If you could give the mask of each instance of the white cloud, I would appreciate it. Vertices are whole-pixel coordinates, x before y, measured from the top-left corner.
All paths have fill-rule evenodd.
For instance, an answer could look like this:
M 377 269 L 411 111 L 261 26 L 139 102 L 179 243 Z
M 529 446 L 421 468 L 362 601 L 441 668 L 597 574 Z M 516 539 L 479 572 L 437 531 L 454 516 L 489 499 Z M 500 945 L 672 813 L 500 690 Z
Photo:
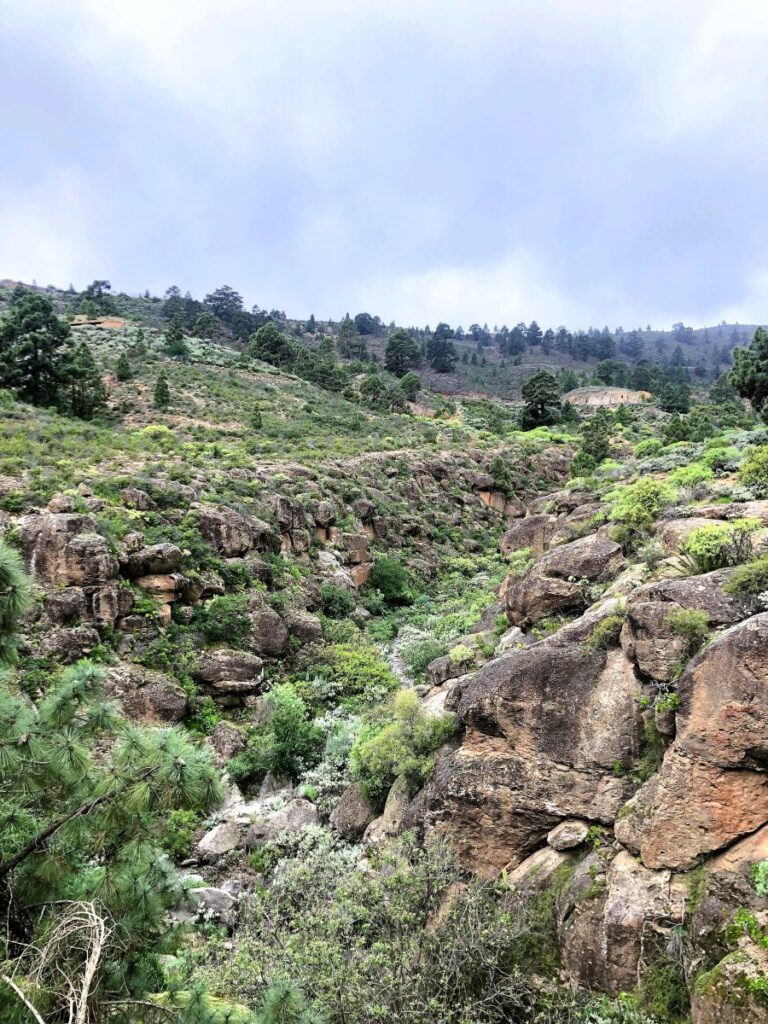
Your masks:
M 104 265 L 95 260 L 95 246 L 85 187 L 77 175 L 70 172 L 59 172 L 12 195 L 3 197 L 2 230 L 0 234 L 0 276 L 30 282 L 34 279 L 40 284 L 67 285 L 71 280 L 81 286 L 95 275 L 94 267 Z

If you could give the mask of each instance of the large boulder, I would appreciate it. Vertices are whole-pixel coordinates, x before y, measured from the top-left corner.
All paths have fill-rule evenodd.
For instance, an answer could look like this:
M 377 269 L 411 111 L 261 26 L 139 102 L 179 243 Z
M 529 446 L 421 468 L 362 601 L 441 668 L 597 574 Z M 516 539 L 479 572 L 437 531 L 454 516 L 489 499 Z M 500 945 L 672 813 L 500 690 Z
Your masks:
M 121 560 L 121 570 L 124 575 L 132 578 L 176 573 L 175 572 L 180 568 L 183 556 L 181 550 L 175 545 L 171 543 L 160 543 L 151 546 L 143 547 L 138 550 L 127 553 Z
M 265 602 L 258 594 L 249 602 L 248 611 L 250 626 L 246 642 L 249 649 L 258 654 L 278 656 L 284 653 L 287 647 L 289 638 L 288 629 L 278 613 Z
M 205 540 L 221 554 L 226 557 L 237 557 L 243 555 L 255 547 L 258 551 L 275 548 L 276 539 L 270 525 L 252 516 L 247 516 L 227 507 L 216 508 L 206 507 L 198 511 L 198 528 Z
M 246 836 L 246 848 L 252 849 L 274 839 L 280 834 L 298 832 L 311 825 L 316 825 L 319 821 L 318 811 L 314 804 L 302 798 L 298 798 L 291 801 L 282 809 L 254 822 L 249 829 Z
M 192 675 L 195 680 L 211 689 L 215 693 L 249 693 L 258 692 L 263 682 L 263 660 L 252 653 L 223 648 L 206 651 L 200 656 L 192 671 Z
M 133 664 L 122 662 L 108 668 L 105 686 L 106 695 L 118 701 L 127 717 L 150 724 L 180 722 L 188 715 L 189 705 L 187 694 L 177 682 L 161 672 Z
M 376 811 L 363 793 L 359 785 L 355 783 L 347 787 L 330 816 L 330 823 L 348 842 L 357 842 L 362 838 L 368 825 L 376 818 Z
M 566 817 L 610 824 L 631 790 L 625 770 L 630 769 L 639 752 L 639 723 L 636 699 L 638 685 L 631 665 L 620 650 L 605 653 L 587 650 L 580 643 L 556 644 L 545 641 L 504 655 L 483 667 L 461 687 L 454 705 L 466 730 L 460 747 L 439 760 L 431 781 L 409 808 L 406 823 L 449 834 L 463 864 L 480 875 L 491 875 L 506 865 L 515 865 L 544 843 L 548 834 Z
M 633 989 L 637 982 L 639 965 L 653 958 L 663 944 L 664 938 L 684 917 L 687 886 L 673 880 L 670 871 L 650 871 L 637 862 L 630 854 L 622 850 L 607 864 L 602 852 L 592 855 L 580 864 L 565 895 L 561 909 L 560 942 L 565 970 L 577 985 L 601 990 L 613 995 Z
M 71 586 L 100 586 L 115 578 L 118 571 L 118 559 L 110 552 L 107 540 L 97 533 L 93 521 L 85 516 L 72 513 L 44 513 L 25 517 L 21 524 L 21 545 L 27 568 L 37 582 L 49 589 Z
M 734 624 L 744 617 L 744 608 L 742 600 L 726 593 L 723 588 L 732 575 L 732 570 L 719 570 L 699 576 L 679 579 L 667 579 L 636 588 L 627 600 L 625 625 L 622 632 L 622 645 L 629 658 L 634 661 L 642 675 L 658 682 L 668 682 L 678 673 L 680 661 L 686 653 L 688 642 L 673 626 L 673 613 L 683 610 L 695 610 L 705 614 L 711 628 Z
M 544 514 L 533 514 L 519 520 L 509 527 L 502 537 L 500 546 L 502 555 L 506 556 L 515 551 L 526 549 L 530 549 L 533 555 L 538 557 L 544 554 L 556 527 L 556 520 L 551 516 Z
M 526 575 L 512 584 L 507 591 L 505 598 L 507 615 L 512 625 L 526 625 L 554 613 L 585 606 L 584 582 L 603 582 L 609 580 L 624 567 L 625 562 L 620 546 L 611 540 L 588 536 L 551 550 L 536 562 Z
M 677 734 L 657 775 L 646 782 L 623 810 L 616 824 L 616 837 L 641 858 L 646 867 L 689 869 L 704 855 L 720 850 L 768 822 L 768 717 L 765 713 L 768 699 L 768 613 L 763 613 L 732 627 L 695 658 L 683 674 L 678 687 L 681 703 L 677 715 Z
M 768 1024 L 768 1001 L 765 994 L 768 983 L 768 951 L 753 941 L 745 939 L 738 950 L 728 955 L 713 969 L 696 979 L 691 1010 L 691 1024 Z

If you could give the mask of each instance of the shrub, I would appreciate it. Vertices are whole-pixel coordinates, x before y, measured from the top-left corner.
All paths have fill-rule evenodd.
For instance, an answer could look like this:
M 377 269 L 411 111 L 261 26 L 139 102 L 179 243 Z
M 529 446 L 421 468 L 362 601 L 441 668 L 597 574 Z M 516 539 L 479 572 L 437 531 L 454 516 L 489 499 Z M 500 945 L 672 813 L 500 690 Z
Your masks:
M 231 594 L 214 597 L 196 610 L 195 621 L 208 643 L 213 643 L 226 641 L 230 646 L 240 646 L 244 641 L 250 627 L 250 621 L 246 615 L 248 600 L 247 596 L 242 594 Z
M 669 481 L 673 486 L 688 487 L 694 487 L 712 480 L 714 475 L 713 470 L 707 466 L 698 463 L 694 463 L 687 466 L 680 467 L 673 471 L 669 477 Z
M 694 653 L 700 647 L 707 635 L 709 626 L 709 619 L 705 612 L 691 609 L 680 609 L 667 613 L 667 621 L 676 633 L 687 641 L 689 655 Z
M 739 470 L 739 478 L 742 484 L 749 489 L 759 498 L 768 498 L 768 445 L 759 448 L 745 458 Z
M 636 445 L 635 450 L 635 456 L 638 458 L 652 457 L 660 453 L 664 446 L 662 442 L 656 438 L 647 438 Z
M 170 811 L 164 821 L 159 843 L 169 854 L 174 860 L 181 860 L 189 856 L 191 851 L 193 838 L 201 816 L 194 810 L 176 809 Z
M 363 731 L 351 752 L 350 763 L 353 776 L 359 781 L 367 797 L 376 805 L 382 806 L 389 790 L 398 778 L 403 778 L 410 793 L 416 792 L 423 784 L 433 765 L 432 753 L 457 729 L 453 715 L 432 716 L 426 713 L 414 691 L 402 690 L 394 697 L 393 720 L 381 728 L 372 727 Z
M 585 643 L 588 648 L 595 650 L 604 650 L 617 645 L 624 621 L 624 616 L 620 614 L 611 614 L 598 623 Z
M 354 596 L 344 588 L 330 583 L 323 583 L 320 588 L 320 594 L 324 613 L 329 617 L 335 619 L 342 619 L 348 616 L 354 610 L 356 603 Z
M 385 557 L 376 560 L 370 574 L 367 585 L 372 589 L 380 592 L 386 604 L 390 606 L 399 606 L 411 604 L 413 600 L 413 596 L 409 588 L 408 578 L 405 568 L 398 560 Z
M 727 593 L 739 595 L 758 595 L 768 591 L 768 555 L 764 555 L 738 567 L 724 588 Z
M 751 871 L 751 879 L 758 896 L 763 898 L 768 897 L 768 860 L 763 860 L 753 865 Z
M 376 648 L 358 644 L 336 643 L 322 651 L 320 664 L 316 666 L 317 671 L 335 688 L 339 698 L 373 704 L 386 698 L 399 684 L 397 679 L 381 656 Z
M 674 493 L 670 487 L 664 483 L 651 479 L 641 479 L 623 489 L 614 504 L 611 514 L 612 520 L 637 530 L 648 528 L 658 516 L 664 507 L 674 499 Z
M 755 519 L 741 519 L 728 524 L 715 524 L 703 526 L 693 530 L 683 544 L 681 554 L 691 558 L 699 572 L 703 573 L 726 567 L 740 564 L 748 560 L 753 551 L 752 534 L 761 527 L 760 521 Z
M 255 730 L 250 739 L 247 749 L 228 762 L 228 772 L 233 781 L 248 784 L 261 779 L 268 773 L 281 777 L 287 777 L 295 781 L 303 772 L 317 764 L 320 758 L 325 738 L 322 730 L 310 720 L 306 704 L 289 683 L 274 686 L 264 698 L 265 707 L 270 717 L 265 725 Z
M 445 642 L 431 637 L 427 637 L 414 643 L 403 650 L 402 655 L 404 663 L 412 676 L 421 677 L 430 663 L 438 658 L 443 657 L 447 652 L 447 646 Z

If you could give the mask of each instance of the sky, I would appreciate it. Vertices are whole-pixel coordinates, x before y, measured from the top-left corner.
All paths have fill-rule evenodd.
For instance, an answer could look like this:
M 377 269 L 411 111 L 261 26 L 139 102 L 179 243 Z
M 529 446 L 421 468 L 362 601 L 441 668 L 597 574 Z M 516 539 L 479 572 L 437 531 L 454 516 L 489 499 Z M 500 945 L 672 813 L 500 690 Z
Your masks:
M 669 327 L 672 323 L 765 322 L 768 317 L 768 4 L 763 0 L 212 0 L 0 0 L 0 93 L 4 98 L 0 137 L 0 277 L 82 288 L 93 278 L 107 278 L 121 291 L 162 293 L 172 284 L 199 297 L 225 282 L 242 293 L 248 305 L 284 309 L 289 316 L 331 318 L 363 311 L 405 324 L 510 324 L 535 318 L 544 326 Z

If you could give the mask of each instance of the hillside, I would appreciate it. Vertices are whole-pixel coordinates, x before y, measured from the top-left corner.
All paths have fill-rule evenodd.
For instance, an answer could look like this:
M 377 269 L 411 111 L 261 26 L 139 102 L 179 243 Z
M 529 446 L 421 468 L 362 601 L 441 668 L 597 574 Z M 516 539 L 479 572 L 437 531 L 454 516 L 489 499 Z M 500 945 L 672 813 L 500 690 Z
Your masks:
M 115 297 L 112 326 L 73 322 L 72 337 L 92 354 L 106 397 L 88 420 L 0 389 L 0 657 L 16 638 L 19 654 L 0 686 L 0 895 L 5 921 L 0 1011 L 12 1024 L 63 1022 L 81 1006 L 93 1021 L 255 1024 L 267 1021 L 371 1024 L 388 1018 L 406 1024 L 708 1024 L 768 1020 L 768 789 L 768 613 L 768 436 L 758 417 L 731 393 L 670 412 L 652 398 L 612 409 L 560 404 L 557 388 L 520 405 L 496 397 L 484 376 L 423 371 L 410 398 L 379 364 L 342 355 L 308 361 L 295 352 L 319 347 L 286 318 L 261 349 L 222 328 L 216 339 L 184 333 L 182 350 L 172 356 L 161 300 Z M 542 366 L 531 350 L 498 388 L 516 392 L 525 368 Z M 58 313 L 72 315 L 82 297 L 52 291 Z M 385 337 L 367 338 L 368 353 L 383 352 Z

